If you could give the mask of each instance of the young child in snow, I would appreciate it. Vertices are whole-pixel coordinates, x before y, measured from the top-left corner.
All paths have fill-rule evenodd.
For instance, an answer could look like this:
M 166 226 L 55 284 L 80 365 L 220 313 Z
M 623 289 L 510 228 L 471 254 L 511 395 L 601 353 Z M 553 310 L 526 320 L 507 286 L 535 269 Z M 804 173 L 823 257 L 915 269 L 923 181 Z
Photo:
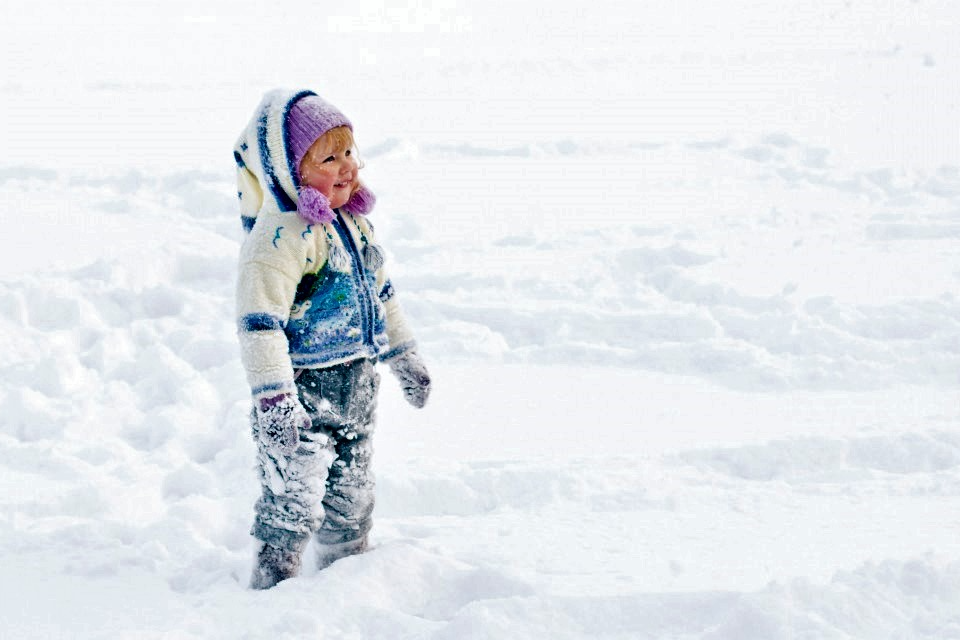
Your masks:
M 384 257 L 367 217 L 376 199 L 360 181 L 351 123 L 341 112 L 311 91 L 292 92 L 277 90 L 266 94 L 233 150 L 238 169 L 238 193 L 244 227 L 249 233 L 240 252 L 237 298 L 237 311 L 242 359 L 253 396 L 252 428 L 257 446 L 262 494 L 256 504 L 252 533 L 260 542 L 250 587 L 263 590 L 299 573 L 303 549 L 314 536 L 319 568 L 365 549 L 372 522 L 374 480 L 370 471 L 371 445 L 379 377 L 374 364 L 385 361 L 399 380 L 409 403 L 420 409 L 430 392 L 430 380 L 383 267 Z

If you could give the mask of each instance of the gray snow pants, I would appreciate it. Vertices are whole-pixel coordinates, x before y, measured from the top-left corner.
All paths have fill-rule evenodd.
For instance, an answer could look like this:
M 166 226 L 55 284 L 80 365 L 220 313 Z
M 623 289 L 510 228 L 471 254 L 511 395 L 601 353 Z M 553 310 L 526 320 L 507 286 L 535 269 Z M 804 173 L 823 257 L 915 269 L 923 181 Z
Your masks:
M 374 479 L 370 468 L 376 403 L 380 377 L 372 360 L 360 359 L 327 368 L 303 370 L 296 381 L 298 395 L 312 422 L 311 430 L 301 430 L 299 447 L 292 455 L 285 456 L 263 446 L 256 434 L 257 422 L 253 419 L 254 438 L 258 445 L 258 459 L 262 493 L 255 506 L 256 515 L 251 532 L 254 537 L 275 547 L 298 551 L 304 548 L 312 534 L 323 546 L 359 541 L 371 530 L 374 501 Z

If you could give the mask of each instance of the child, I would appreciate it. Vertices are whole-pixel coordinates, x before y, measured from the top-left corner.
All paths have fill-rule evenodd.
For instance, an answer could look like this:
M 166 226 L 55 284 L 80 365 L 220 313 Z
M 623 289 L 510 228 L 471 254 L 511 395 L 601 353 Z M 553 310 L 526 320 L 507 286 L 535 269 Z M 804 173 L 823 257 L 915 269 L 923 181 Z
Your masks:
M 374 240 L 373 226 L 365 219 L 376 199 L 360 181 L 351 124 L 342 113 L 311 91 L 291 92 L 276 90 L 266 94 L 233 150 L 238 169 L 238 193 L 244 227 L 249 233 L 240 252 L 237 297 L 237 311 L 242 359 L 253 394 L 252 428 L 257 445 L 262 494 L 256 505 L 252 533 L 260 542 L 250 587 L 263 590 L 299 573 L 302 553 L 311 536 L 316 538 L 319 568 L 365 549 L 372 520 L 374 481 L 370 471 L 371 441 L 379 376 L 373 364 L 387 361 L 412 406 L 423 407 L 430 392 L 430 379 L 383 268 L 384 254 Z

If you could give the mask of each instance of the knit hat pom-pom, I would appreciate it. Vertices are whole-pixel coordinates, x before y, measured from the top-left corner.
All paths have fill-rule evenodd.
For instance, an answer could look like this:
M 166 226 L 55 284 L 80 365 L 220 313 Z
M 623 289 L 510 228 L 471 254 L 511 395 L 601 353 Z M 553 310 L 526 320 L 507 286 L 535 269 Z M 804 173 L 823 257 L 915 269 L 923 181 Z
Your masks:
M 364 216 L 371 212 L 376 202 L 376 196 L 365 185 L 361 185 L 357 191 L 353 193 L 347 202 L 343 207 L 344 210 L 354 215 Z
M 335 215 L 330 206 L 330 202 L 326 196 L 318 190 L 309 186 L 301 188 L 299 192 L 298 205 L 298 212 L 301 217 L 309 223 L 316 224 L 329 223 L 335 219 Z

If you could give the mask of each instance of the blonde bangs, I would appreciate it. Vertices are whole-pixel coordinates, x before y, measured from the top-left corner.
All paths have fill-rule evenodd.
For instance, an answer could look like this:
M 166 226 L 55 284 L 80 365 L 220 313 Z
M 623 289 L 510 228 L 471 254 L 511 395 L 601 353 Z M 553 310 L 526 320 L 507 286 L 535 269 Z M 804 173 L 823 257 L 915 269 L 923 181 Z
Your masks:
M 345 126 L 342 126 L 331 129 L 322 136 L 328 139 L 328 143 L 332 145 L 332 151 L 338 152 L 347 150 L 354 147 L 354 139 L 351 130 Z

